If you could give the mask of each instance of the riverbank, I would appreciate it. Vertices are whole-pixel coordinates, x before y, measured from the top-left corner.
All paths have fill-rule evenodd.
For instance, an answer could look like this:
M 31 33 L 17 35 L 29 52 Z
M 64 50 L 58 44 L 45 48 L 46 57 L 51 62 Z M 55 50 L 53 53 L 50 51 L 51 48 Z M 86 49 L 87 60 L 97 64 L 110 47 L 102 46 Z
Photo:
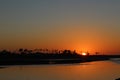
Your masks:
M 87 62 L 96 61 L 109 60 L 109 58 L 104 56 L 81 56 L 80 58 L 76 58 L 66 59 L 43 59 L 35 58 L 37 59 L 33 58 L 22 58 L 16 59 L 18 58 L 14 59 L 15 58 L 11 59 L 13 58 L 9 59 L 0 59 L 0 65 L 35 65 L 50 64 L 71 64 L 78 63 Z
M 39 50 L 30 50 L 24 49 L 20 49 L 16 52 L 11 52 L 6 50 L 0 51 L 0 65 L 26 65 L 30 64 L 28 65 L 41 64 L 71 64 L 85 62 L 95 61 L 108 60 L 111 58 L 120 58 L 120 55 L 97 55 L 99 54 L 94 55 L 90 55 L 88 52 L 84 55 L 76 53 L 75 49 L 74 51 L 68 50 L 55 50 L 49 51 L 48 49 L 44 50 L 41 51 L 41 49 Z

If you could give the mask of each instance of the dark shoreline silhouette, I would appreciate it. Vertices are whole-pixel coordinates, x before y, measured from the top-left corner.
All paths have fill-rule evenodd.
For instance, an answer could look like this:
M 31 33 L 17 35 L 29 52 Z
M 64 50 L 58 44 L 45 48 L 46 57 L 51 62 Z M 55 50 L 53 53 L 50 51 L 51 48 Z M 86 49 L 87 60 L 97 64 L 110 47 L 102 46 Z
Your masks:
M 22 48 L 17 51 L 19 52 L 12 52 L 5 50 L 0 51 L 0 65 L 32 65 L 36 64 L 34 65 L 39 64 L 71 64 L 76 63 L 87 62 L 94 61 L 109 60 L 111 58 L 120 58 L 120 55 L 89 55 L 89 54 L 88 52 L 86 56 L 79 55 L 81 54 L 76 53 L 76 51 L 66 50 L 61 50 L 63 51 L 57 50 L 50 51 L 47 49 L 43 51 L 44 50 L 39 50 L 35 51 L 24 49 L 23 50 Z
M 119 78 L 115 80 L 120 80 L 120 78 Z

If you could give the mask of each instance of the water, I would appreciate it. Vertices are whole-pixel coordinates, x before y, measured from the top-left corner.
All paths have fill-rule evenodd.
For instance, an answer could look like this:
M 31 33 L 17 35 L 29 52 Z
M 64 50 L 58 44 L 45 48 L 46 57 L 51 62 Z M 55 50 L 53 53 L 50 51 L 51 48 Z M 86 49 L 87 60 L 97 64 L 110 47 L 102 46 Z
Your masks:
M 116 78 L 120 78 L 120 65 L 117 61 L 117 63 L 113 61 L 98 61 L 94 62 L 90 62 L 77 64 L 65 64 L 49 65 L 22 65 L 12 66 L 0 67 L 0 80 L 115 80 Z

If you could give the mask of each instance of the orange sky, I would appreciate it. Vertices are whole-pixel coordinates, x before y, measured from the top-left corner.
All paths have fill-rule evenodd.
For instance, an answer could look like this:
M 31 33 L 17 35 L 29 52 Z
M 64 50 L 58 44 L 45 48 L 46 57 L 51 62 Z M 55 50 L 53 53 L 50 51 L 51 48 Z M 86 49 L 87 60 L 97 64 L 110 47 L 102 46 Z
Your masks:
M 78 52 L 83 51 L 88 51 L 93 54 L 95 52 L 108 53 L 117 54 L 115 53 L 120 53 L 120 23 L 120 4 L 119 6 L 120 1 L 106 1 L 102 0 L 98 1 L 94 0 L 88 1 L 90 0 L 84 1 L 80 1 L 76 0 L 72 1 L 71 0 L 61 1 L 58 0 L 54 1 L 55 0 L 48 1 L 50 0 L 42 1 L 11 1 L 7 0 L 6 2 L 2 1 L 0 4 L 1 13 L 0 14 L 0 49 L 7 49 L 14 50 L 20 48 L 26 48 L 31 49 L 38 48 L 59 49 L 66 49 L 77 50 Z

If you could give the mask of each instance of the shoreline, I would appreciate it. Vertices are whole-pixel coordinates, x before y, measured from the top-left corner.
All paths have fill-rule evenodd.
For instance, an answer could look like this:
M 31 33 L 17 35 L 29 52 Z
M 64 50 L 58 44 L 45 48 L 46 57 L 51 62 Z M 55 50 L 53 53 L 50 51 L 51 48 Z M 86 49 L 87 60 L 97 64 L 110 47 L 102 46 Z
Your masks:
M 88 62 L 99 61 L 110 60 L 107 58 L 105 59 L 101 59 L 93 60 L 89 60 L 75 59 L 47 59 L 33 60 L 26 60 L 12 61 L 0 61 L 0 66 L 9 65 L 38 65 L 51 64 L 49 65 L 54 64 L 70 64 L 81 63 Z

